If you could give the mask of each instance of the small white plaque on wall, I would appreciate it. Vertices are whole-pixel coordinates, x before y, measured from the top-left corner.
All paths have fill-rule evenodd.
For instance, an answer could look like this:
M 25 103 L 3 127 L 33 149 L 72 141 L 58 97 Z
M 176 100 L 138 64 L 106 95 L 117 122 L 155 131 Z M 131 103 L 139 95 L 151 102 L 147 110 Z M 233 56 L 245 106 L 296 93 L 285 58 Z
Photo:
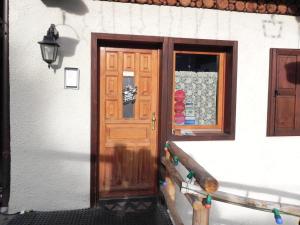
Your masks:
M 64 71 L 64 85 L 65 89 L 74 89 L 78 90 L 79 88 L 79 75 L 80 73 L 78 68 L 74 68 L 66 67 Z

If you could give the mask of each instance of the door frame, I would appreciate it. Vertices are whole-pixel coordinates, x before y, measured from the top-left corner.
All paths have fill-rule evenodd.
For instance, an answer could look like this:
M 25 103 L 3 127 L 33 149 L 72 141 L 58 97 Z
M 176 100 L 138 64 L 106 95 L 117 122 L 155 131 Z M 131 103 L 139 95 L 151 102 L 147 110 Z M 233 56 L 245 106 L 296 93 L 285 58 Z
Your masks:
M 100 123 L 99 110 L 100 106 L 99 101 L 100 81 L 99 76 L 100 70 L 100 61 L 99 48 L 107 46 L 113 47 L 142 48 L 160 49 L 159 70 L 159 92 L 158 96 L 159 102 L 159 112 L 166 112 L 168 103 L 167 92 L 162 91 L 162 87 L 167 87 L 168 56 L 166 57 L 168 53 L 168 38 L 165 37 L 149 36 L 114 34 L 100 33 L 92 33 L 91 36 L 91 141 L 90 176 L 90 206 L 92 207 L 96 206 L 99 199 L 99 136 L 100 132 L 99 127 Z M 162 121 L 167 121 L 167 117 L 166 113 L 160 113 L 158 126 L 158 141 L 157 145 L 158 149 L 158 157 L 162 153 L 159 149 L 163 149 L 163 145 L 166 141 L 166 123 L 162 123 Z M 159 172 L 159 163 L 160 157 L 159 157 L 157 163 Z

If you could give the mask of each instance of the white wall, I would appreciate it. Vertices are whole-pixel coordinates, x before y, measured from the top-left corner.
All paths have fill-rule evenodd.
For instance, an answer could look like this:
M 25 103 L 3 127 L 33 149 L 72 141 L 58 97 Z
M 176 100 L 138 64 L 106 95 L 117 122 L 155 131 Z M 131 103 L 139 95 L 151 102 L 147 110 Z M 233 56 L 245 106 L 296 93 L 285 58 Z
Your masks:
M 221 182 L 223 187 L 236 193 L 235 188 L 243 188 L 239 194 L 269 200 L 292 203 L 292 199 L 296 199 L 295 204 L 300 204 L 300 183 L 299 179 L 300 163 L 300 137 L 266 138 L 266 132 L 269 53 L 269 48 L 299 48 L 299 25 L 295 17 L 263 15 L 189 8 L 141 5 L 85 0 L 68 1 L 30 0 L 23 1 L 10 0 L 10 49 L 11 107 L 12 172 L 10 210 L 32 209 L 37 210 L 50 210 L 89 207 L 90 175 L 90 76 L 90 42 L 91 32 L 99 32 L 166 36 L 211 39 L 235 40 L 239 41 L 236 126 L 236 141 L 226 141 L 182 142 L 178 144 L 207 169 Z M 211 221 L 213 225 L 230 225 L 275 224 L 271 214 L 222 204 L 213 204 Z M 42 61 L 38 41 L 40 41 L 51 23 L 56 24 L 60 34 L 62 66 L 54 72 Z M 81 70 L 80 91 L 65 90 L 63 82 L 63 67 L 77 67 Z M 284 216 L 285 224 L 296 224 L 296 218 Z M 192 212 L 180 204 L 182 214 L 188 215 Z M 277 22 L 282 23 L 282 29 L 278 28 Z

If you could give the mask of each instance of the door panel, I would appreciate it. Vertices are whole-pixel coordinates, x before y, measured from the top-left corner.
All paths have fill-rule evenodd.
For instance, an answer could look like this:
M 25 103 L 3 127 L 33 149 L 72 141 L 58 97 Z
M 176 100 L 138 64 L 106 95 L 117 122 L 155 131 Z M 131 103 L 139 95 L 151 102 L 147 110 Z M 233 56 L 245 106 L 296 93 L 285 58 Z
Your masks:
M 117 124 L 107 124 L 106 127 L 106 135 L 107 141 L 111 141 L 115 140 L 120 141 L 120 140 L 127 141 L 131 142 L 131 143 L 136 141 L 139 142 L 146 140 L 149 140 L 151 133 L 152 132 L 148 130 L 149 126 L 144 124 L 136 124 L 133 128 L 131 123 L 129 124 L 124 124 L 121 123 Z
M 159 54 L 158 50 L 136 49 L 107 48 L 101 47 L 100 50 L 100 136 L 99 189 L 100 197 L 119 197 L 156 194 L 157 188 L 157 161 L 158 163 L 157 136 L 158 124 L 156 120 L 158 113 L 158 82 Z M 135 101 L 124 102 L 130 94 L 135 96 Z M 137 89 L 135 95 L 133 95 L 135 86 Z M 123 94 L 130 89 L 127 96 Z
M 276 118 L 275 129 L 280 128 L 288 128 L 292 129 L 294 128 L 294 124 L 295 112 L 294 113 L 295 107 L 295 97 L 285 96 L 284 97 L 280 96 L 278 96 L 276 102 Z
M 124 59 L 123 70 L 126 71 L 134 71 L 135 69 L 135 53 L 124 53 L 123 55 Z
M 276 86 L 274 94 L 275 98 L 275 120 L 274 125 L 275 125 L 274 129 L 276 134 L 282 134 L 282 132 L 292 132 L 295 128 L 295 110 L 297 98 L 296 93 L 296 81 L 298 76 L 297 65 L 297 61 L 298 55 L 278 55 L 277 58 L 276 82 Z
M 106 81 L 106 97 L 109 98 L 115 99 L 119 96 L 117 96 L 118 92 L 117 93 L 118 83 L 118 77 L 116 76 L 107 76 Z
M 295 109 L 295 90 L 296 86 L 295 82 L 297 74 L 297 56 L 278 55 L 277 76 L 276 103 L 275 130 L 286 129 L 294 129 Z
M 115 72 L 116 75 L 118 71 L 118 53 L 116 52 L 107 52 L 106 55 L 106 70 L 107 74 L 109 72 Z
M 296 68 L 297 56 L 293 56 L 279 55 L 277 61 L 278 59 L 277 72 L 277 77 L 278 75 L 277 84 L 277 88 L 282 89 L 287 89 L 287 88 L 295 90 L 295 83 L 297 72 Z
M 106 115 L 106 119 L 117 119 L 118 117 L 118 104 L 116 100 L 109 100 L 107 99 L 105 104 L 107 105 L 105 107 L 106 111 L 105 109 Z

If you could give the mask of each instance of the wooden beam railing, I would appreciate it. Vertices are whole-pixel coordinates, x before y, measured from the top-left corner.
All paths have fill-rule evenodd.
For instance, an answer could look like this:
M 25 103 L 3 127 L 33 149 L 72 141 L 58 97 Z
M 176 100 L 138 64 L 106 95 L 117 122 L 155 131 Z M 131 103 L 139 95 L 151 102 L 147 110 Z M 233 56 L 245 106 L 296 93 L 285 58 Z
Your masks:
M 219 185 L 217 180 L 211 175 L 201 166 L 193 159 L 181 149 L 174 143 L 172 142 L 168 142 L 167 144 L 170 155 L 172 155 L 177 156 L 181 164 L 185 166 L 187 170 L 192 171 L 194 172 L 194 176 L 197 181 L 202 188 L 207 192 L 209 193 L 213 193 L 217 190 Z
M 300 206 L 278 203 L 279 202 L 266 201 L 244 197 L 220 191 L 217 191 L 219 185 L 217 180 L 173 142 L 167 142 L 165 152 L 166 152 L 165 157 L 161 157 L 161 162 L 165 169 L 165 184 L 162 189 L 166 202 L 175 225 L 182 225 L 184 224 L 177 211 L 175 206 L 176 190 L 176 185 L 185 196 L 190 203 L 193 209 L 193 216 L 192 225 L 209 225 L 209 211 L 210 209 L 204 206 L 205 199 L 209 196 L 214 200 L 257 210 L 265 211 L 274 213 L 276 223 L 281 224 L 282 222 L 281 217 L 279 213 L 300 217 Z M 196 182 L 192 184 L 186 181 L 177 170 L 174 165 L 174 159 L 179 161 L 187 170 L 192 171 Z M 298 224 L 300 225 L 300 219 Z
M 214 193 L 218 188 L 218 183 L 216 179 L 187 154 L 182 150 L 173 142 L 168 142 L 166 145 L 166 151 L 165 157 L 162 157 L 161 162 L 164 166 L 166 170 L 165 182 L 165 186 L 162 190 L 169 210 L 175 224 L 176 225 L 182 225 L 184 224 L 176 209 L 175 203 L 176 193 L 176 185 L 181 189 L 182 185 L 185 181 L 173 165 L 174 162 L 179 161 L 187 170 L 191 172 L 199 185 L 208 193 Z M 209 210 L 204 207 L 202 203 L 205 197 L 197 195 L 186 193 L 185 196 L 193 208 L 193 225 L 209 225 Z

